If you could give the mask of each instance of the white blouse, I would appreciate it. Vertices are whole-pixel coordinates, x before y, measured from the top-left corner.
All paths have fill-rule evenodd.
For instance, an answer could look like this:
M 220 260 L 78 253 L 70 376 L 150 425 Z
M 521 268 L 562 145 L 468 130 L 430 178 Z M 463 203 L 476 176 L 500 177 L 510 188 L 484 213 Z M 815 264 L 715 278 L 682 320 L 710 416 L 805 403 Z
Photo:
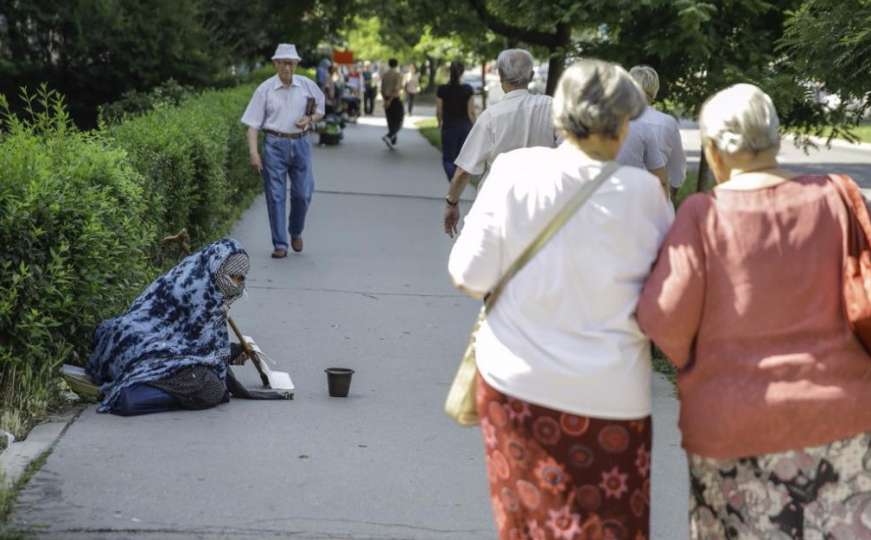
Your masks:
M 581 415 L 619 419 L 641 418 L 650 414 L 650 344 L 637 325 L 634 314 L 640 291 L 675 214 L 654 175 L 633 167 L 621 166 L 568 222 L 508 284 L 478 334 L 476 352 L 479 372 L 489 385 L 506 394 L 550 408 Z M 584 182 L 592 180 L 604 166 L 567 141 L 555 149 L 540 147 L 520 149 L 500 155 L 494 162 L 489 178 L 476 198 L 450 256 L 449 271 L 456 285 L 481 294 L 491 289 L 510 265 Z

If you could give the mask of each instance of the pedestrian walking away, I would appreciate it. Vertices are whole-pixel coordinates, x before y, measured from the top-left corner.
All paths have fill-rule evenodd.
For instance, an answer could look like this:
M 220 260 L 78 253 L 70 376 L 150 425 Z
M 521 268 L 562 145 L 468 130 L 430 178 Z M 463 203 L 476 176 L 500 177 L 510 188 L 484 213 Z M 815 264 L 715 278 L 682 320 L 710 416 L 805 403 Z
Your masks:
M 658 111 L 652 107 L 660 86 L 658 74 L 652 67 L 642 65 L 631 68 L 630 73 L 645 93 L 649 104 L 640 117 L 630 122 L 630 130 L 617 158 L 621 164 L 647 169 L 659 178 L 667 195 L 673 198 L 686 177 L 686 158 L 683 148 L 678 124 L 674 117 Z
M 306 135 L 325 112 L 325 96 L 314 81 L 294 73 L 300 59 L 294 44 L 279 44 L 272 59 L 276 74 L 257 87 L 241 119 L 242 123 L 248 126 L 247 136 L 251 166 L 262 175 L 269 219 L 274 258 L 286 258 L 289 244 L 297 253 L 303 250 L 302 232 L 314 189 L 314 177 L 311 160 L 311 142 Z M 287 177 L 291 181 L 290 212 L 286 213 Z M 259 130 L 265 133 L 261 157 L 257 142 Z
M 420 91 L 420 76 L 417 72 L 414 64 L 409 64 L 408 69 L 403 78 L 403 87 L 406 97 L 406 101 L 407 111 L 409 115 L 413 115 L 413 109 L 415 97 Z
M 693 539 L 725 538 L 842 539 L 871 538 L 871 472 L 868 461 L 871 444 L 871 359 L 848 325 L 844 284 L 845 247 L 852 210 L 840 195 L 841 180 L 860 194 L 850 179 L 816 175 L 796 175 L 779 167 L 777 157 L 780 148 L 779 121 L 772 99 L 756 86 L 741 83 L 717 93 L 703 105 L 699 120 L 703 151 L 718 184 L 711 194 L 694 194 L 683 202 L 642 293 L 636 312 L 640 326 L 676 366 L 680 403 L 680 429 L 690 468 L 690 534 Z
M 476 334 L 474 347 L 478 370 L 477 407 L 483 438 L 493 514 L 500 540 L 523 538 L 649 538 L 651 449 L 652 445 L 650 344 L 632 316 L 643 284 L 675 214 L 653 174 L 613 162 L 627 132 L 629 120 L 644 111 L 645 97 L 626 71 L 615 64 L 588 59 L 569 67 L 559 81 L 553 104 L 554 124 L 566 139 L 558 148 L 538 147 L 513 150 L 497 157 L 450 254 L 449 271 L 457 288 L 476 298 L 498 294 L 498 301 L 488 311 Z M 549 229 L 566 208 L 574 209 L 545 245 L 538 242 L 539 233 Z M 519 259 L 527 263 L 505 286 L 495 288 L 508 264 Z M 566 206 L 592 188 L 588 203 L 579 207 Z M 541 247 L 531 258 L 525 256 L 530 245 Z
M 535 146 L 556 147 L 557 137 L 552 118 L 552 100 L 549 95 L 531 95 L 527 88 L 533 76 L 533 58 L 528 51 L 521 49 L 509 49 L 501 52 L 497 58 L 497 63 L 502 89 L 506 92 L 504 98 L 481 113 L 469 133 L 455 162 L 456 168 L 446 198 L 446 206 L 443 218 L 444 231 L 452 237 L 456 233 L 459 219 L 458 201 L 473 175 L 483 175 L 499 154 L 515 149 Z
M 455 161 L 475 121 L 474 91 L 470 85 L 461 83 L 461 77 L 466 68 L 462 62 L 455 61 L 450 64 L 450 80 L 448 84 L 439 86 L 437 90 L 436 111 L 438 125 L 441 130 L 442 140 L 442 162 L 449 183 L 456 172 Z
M 388 133 L 382 137 L 382 141 L 392 150 L 397 143 L 397 135 L 402 126 L 404 118 L 404 108 L 401 101 L 401 94 L 402 86 L 401 81 L 402 77 L 398 70 L 398 60 L 392 58 L 388 61 L 389 69 L 381 78 L 381 92 L 388 125 Z

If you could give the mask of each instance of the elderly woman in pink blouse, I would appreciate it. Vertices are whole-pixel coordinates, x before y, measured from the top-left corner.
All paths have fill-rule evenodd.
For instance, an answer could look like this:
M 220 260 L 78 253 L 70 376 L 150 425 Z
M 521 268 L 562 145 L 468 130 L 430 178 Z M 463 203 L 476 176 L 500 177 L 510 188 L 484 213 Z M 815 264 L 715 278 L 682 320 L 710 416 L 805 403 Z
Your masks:
M 636 313 L 640 326 L 677 366 L 681 402 L 680 425 L 689 462 L 691 482 L 690 525 L 692 538 L 871 538 L 871 359 L 851 332 L 845 318 L 841 286 L 842 254 L 847 210 L 828 176 L 795 175 L 779 167 L 776 158 L 779 149 L 778 116 L 770 98 L 756 86 L 741 84 L 723 90 L 708 100 L 699 117 L 705 154 L 718 183 L 712 194 L 693 195 L 682 205 L 642 293 Z

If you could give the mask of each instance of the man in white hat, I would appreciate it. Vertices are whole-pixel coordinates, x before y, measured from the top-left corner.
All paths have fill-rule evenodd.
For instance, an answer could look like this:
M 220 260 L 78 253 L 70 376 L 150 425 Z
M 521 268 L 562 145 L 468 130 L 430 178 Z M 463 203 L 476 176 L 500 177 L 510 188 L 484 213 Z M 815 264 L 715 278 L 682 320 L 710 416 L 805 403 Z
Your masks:
M 248 126 L 247 136 L 251 165 L 263 178 L 273 246 L 272 258 L 285 258 L 289 246 L 299 253 L 303 248 L 302 234 L 306 215 L 314 189 L 314 180 L 311 161 L 311 144 L 306 134 L 324 114 L 325 98 L 317 84 L 308 78 L 293 73 L 301 58 L 293 44 L 279 44 L 272 59 L 277 73 L 257 87 L 241 119 L 242 123 Z M 261 129 L 265 133 L 262 159 L 257 147 L 258 133 Z M 291 180 L 290 211 L 286 219 L 287 176 Z

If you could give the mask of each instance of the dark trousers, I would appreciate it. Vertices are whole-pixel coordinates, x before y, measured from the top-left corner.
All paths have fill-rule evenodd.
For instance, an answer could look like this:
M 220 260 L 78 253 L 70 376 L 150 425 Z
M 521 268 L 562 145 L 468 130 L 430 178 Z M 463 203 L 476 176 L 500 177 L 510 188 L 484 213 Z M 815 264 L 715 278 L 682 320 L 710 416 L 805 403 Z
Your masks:
M 373 113 L 374 109 L 376 94 L 376 88 L 373 86 L 366 86 L 364 93 L 364 110 L 365 114 L 370 115 Z
M 406 103 L 409 116 L 413 113 L 414 99 L 416 95 L 417 94 L 407 93 L 406 96 Z
M 454 162 L 459 154 L 466 139 L 472 127 L 470 122 L 465 123 L 442 128 L 442 152 L 443 166 L 449 182 L 452 180 L 456 169 Z
M 388 132 L 389 137 L 394 138 L 402 126 L 404 117 L 404 108 L 400 99 L 398 98 L 393 98 L 385 111 L 389 131 Z

